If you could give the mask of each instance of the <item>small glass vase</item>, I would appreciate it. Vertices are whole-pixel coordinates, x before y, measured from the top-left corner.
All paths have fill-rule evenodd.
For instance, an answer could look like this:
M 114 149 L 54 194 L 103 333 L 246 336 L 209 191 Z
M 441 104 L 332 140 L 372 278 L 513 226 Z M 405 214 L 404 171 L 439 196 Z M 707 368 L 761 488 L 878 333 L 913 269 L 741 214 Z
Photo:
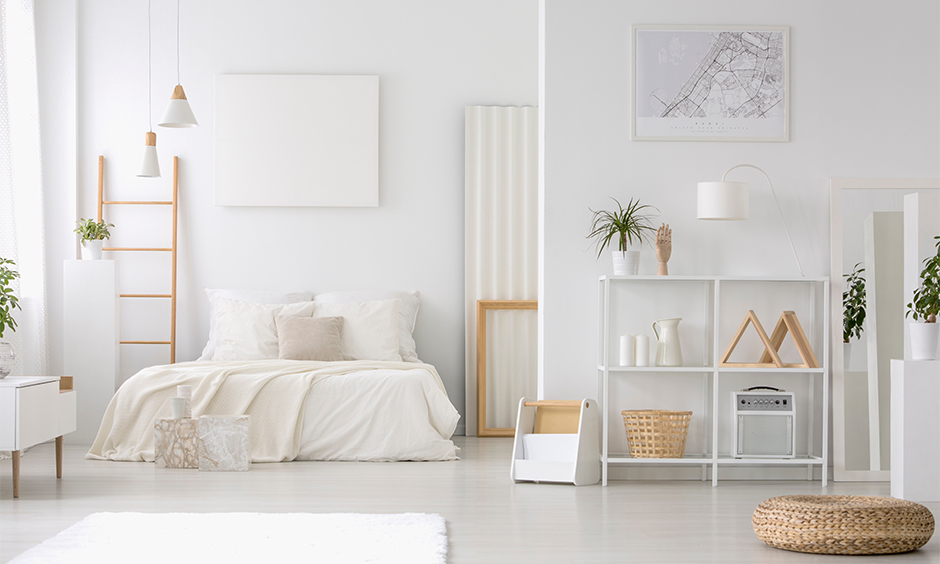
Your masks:
M 0 379 L 4 378 L 12 372 L 15 361 L 15 354 L 14 349 L 11 343 L 3 341 L 0 341 Z

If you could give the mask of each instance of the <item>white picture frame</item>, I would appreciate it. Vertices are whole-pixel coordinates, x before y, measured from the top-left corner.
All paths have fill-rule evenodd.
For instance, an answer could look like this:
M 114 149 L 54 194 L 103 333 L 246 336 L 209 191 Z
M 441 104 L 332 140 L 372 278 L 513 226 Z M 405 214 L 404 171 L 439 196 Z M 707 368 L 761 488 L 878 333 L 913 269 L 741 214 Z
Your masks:
M 379 203 L 379 78 L 372 75 L 215 75 L 215 206 L 274 206 L 377 207 Z
M 731 25 L 633 25 L 632 33 L 631 139 L 637 141 L 706 141 L 789 142 L 789 26 Z

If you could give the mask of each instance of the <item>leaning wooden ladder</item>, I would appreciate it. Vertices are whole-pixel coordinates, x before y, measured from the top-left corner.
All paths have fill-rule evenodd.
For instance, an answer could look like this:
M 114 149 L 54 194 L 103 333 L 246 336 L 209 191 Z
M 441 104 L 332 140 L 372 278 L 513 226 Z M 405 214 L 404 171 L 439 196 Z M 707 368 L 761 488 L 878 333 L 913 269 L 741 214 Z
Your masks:
M 145 294 L 137 293 L 119 294 L 120 298 L 170 299 L 171 303 L 170 341 L 128 340 L 120 340 L 120 344 L 153 345 L 169 345 L 170 351 L 170 364 L 175 363 L 176 343 L 177 278 L 177 228 L 178 206 L 178 157 L 173 156 L 172 197 L 171 201 L 146 201 L 104 200 L 104 157 L 99 155 L 98 164 L 98 193 L 97 220 L 101 221 L 103 217 L 103 205 L 121 205 L 172 206 L 172 243 L 170 248 L 152 247 L 104 247 L 102 251 L 133 252 L 171 252 L 171 290 L 169 294 Z

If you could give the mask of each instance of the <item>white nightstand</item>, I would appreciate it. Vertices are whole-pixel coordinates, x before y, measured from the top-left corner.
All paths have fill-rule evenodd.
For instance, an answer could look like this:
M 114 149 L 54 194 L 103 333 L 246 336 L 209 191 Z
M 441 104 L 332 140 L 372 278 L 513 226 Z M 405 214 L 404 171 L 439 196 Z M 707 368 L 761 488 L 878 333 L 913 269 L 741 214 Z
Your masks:
M 12 376 L 0 380 L 0 450 L 10 450 L 13 454 L 13 498 L 19 498 L 20 451 L 34 445 L 56 438 L 56 476 L 62 478 L 62 435 L 76 430 L 76 395 L 71 377 L 35 376 Z

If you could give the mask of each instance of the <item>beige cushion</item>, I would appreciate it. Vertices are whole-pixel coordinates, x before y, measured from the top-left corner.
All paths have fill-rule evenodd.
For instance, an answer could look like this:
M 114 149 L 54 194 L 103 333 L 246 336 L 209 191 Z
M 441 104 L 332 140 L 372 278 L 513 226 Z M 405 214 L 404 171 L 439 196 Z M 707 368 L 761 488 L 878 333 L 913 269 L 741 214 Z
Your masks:
M 321 361 L 340 361 L 344 360 L 341 347 L 341 335 L 344 321 L 342 317 L 286 317 L 280 316 L 275 318 L 278 338 L 279 359 Z

